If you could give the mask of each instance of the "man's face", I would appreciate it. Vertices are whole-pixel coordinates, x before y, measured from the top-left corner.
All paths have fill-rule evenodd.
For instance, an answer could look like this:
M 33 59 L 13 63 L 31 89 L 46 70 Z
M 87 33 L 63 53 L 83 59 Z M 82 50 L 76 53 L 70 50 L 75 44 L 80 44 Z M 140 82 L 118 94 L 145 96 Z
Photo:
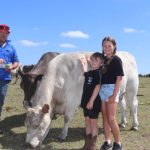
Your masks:
M 1 30 L 0 31 L 0 43 L 3 44 L 5 43 L 9 34 L 10 33 L 5 32 L 7 31 Z

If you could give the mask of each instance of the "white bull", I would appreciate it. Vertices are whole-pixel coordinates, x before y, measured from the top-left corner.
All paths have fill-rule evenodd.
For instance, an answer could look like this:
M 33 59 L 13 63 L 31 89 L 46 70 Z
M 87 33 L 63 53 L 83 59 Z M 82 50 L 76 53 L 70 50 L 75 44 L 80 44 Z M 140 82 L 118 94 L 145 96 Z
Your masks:
M 131 129 L 136 130 L 138 130 L 138 123 L 137 110 L 138 104 L 137 95 L 139 83 L 138 71 L 136 62 L 134 57 L 130 54 L 126 52 L 118 52 L 117 54 L 121 59 L 123 64 L 124 76 L 122 82 L 121 88 L 120 101 L 119 106 L 120 104 L 121 116 L 121 121 L 120 126 L 124 128 L 127 122 L 126 113 L 126 100 L 128 101 L 130 105 L 130 109 L 133 117 L 133 125 Z M 125 95 L 125 96 L 122 95 L 126 94 Z
M 32 147 L 36 147 L 41 144 L 50 129 L 50 125 L 53 115 L 58 114 L 64 115 L 64 127 L 59 137 L 62 139 L 65 139 L 68 133 L 68 126 L 69 122 L 73 116 L 74 113 L 80 104 L 81 98 L 84 79 L 83 72 L 89 70 L 90 66 L 88 63 L 87 58 L 91 53 L 72 53 L 68 54 L 63 54 L 59 55 L 52 60 L 49 64 L 46 72 L 43 77 L 43 78 L 31 100 L 32 106 L 34 107 L 28 109 L 25 123 L 27 128 L 26 142 L 30 144 Z M 121 89 L 122 93 L 126 92 L 127 97 L 131 104 L 131 109 L 134 115 L 133 114 L 134 121 L 133 125 L 136 129 L 138 127 L 137 114 L 137 101 L 136 96 L 138 88 L 138 77 L 136 65 L 134 58 L 129 54 L 125 52 L 121 52 L 117 54 L 122 58 L 125 76 L 123 80 L 123 85 Z M 122 124 L 126 124 L 125 110 L 125 106 L 121 104 L 122 112 Z M 121 102 L 124 104 L 124 97 Z

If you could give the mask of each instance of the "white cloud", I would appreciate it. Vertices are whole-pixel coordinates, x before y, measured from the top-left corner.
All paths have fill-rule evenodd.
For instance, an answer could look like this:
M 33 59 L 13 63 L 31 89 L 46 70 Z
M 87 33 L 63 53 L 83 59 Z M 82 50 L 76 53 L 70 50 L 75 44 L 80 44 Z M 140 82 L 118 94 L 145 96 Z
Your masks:
M 59 45 L 60 47 L 67 48 L 75 48 L 76 46 L 72 44 L 67 43 L 63 43 Z
M 48 42 L 44 41 L 46 42 L 36 42 L 28 40 L 19 40 L 21 41 L 17 41 L 16 43 L 27 47 L 34 47 L 42 45 L 48 45 Z
M 89 37 L 89 35 L 84 33 L 80 31 L 66 31 L 68 32 L 63 32 L 62 31 L 61 36 L 75 38 L 83 38 L 88 39 Z
M 136 32 L 136 30 L 132 28 L 124 28 L 123 31 L 127 33 L 130 33 L 133 32 L 131 33 Z
M 40 42 L 40 45 L 48 45 L 48 42 L 46 41 L 42 42 Z
M 126 33 L 138 33 L 136 32 L 140 33 L 145 32 L 144 30 L 137 30 L 132 28 L 128 28 L 127 27 L 123 28 L 123 31 Z

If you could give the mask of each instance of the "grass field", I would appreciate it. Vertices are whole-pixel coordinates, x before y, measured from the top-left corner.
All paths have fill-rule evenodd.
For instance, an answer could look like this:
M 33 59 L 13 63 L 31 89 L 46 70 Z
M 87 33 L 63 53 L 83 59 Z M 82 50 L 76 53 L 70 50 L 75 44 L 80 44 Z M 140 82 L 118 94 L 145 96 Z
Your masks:
M 25 111 L 22 105 L 23 96 L 23 92 L 24 91 L 20 90 L 19 81 L 17 85 L 10 84 L 7 96 L 5 100 L 5 104 L 2 119 L 0 123 L 0 127 L 4 132 L 0 137 L 0 149 L 22 150 L 26 149 L 25 144 L 26 129 L 24 126 L 25 115 Z M 139 103 L 138 111 L 139 123 L 139 131 L 130 131 L 130 127 L 132 126 L 132 119 L 130 116 L 130 111 L 131 110 L 127 109 L 128 117 L 128 124 L 126 128 L 121 130 L 121 134 L 124 150 L 150 150 L 150 78 L 140 78 L 140 83 L 138 95 Z M 61 131 L 63 124 L 63 120 L 62 116 L 58 116 L 58 118 L 52 122 L 52 128 L 43 143 L 40 149 L 47 150 L 76 150 L 82 147 L 84 143 L 84 120 L 81 109 L 75 114 L 75 115 L 70 125 L 68 139 L 64 142 L 58 142 L 57 137 Z M 97 146 L 99 148 L 103 141 L 103 133 L 101 132 L 102 126 L 102 120 L 101 113 L 98 120 L 100 129 Z M 120 118 L 120 113 L 118 108 L 118 123 Z

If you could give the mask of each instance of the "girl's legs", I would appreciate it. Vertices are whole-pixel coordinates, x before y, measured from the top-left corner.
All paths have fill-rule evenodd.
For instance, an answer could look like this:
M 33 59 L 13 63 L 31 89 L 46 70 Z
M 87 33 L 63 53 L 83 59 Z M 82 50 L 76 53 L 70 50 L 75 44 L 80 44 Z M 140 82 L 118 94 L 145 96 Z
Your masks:
M 107 150 L 111 148 L 112 147 L 111 140 L 111 130 L 108 122 L 107 113 L 107 106 L 106 102 L 103 102 L 102 100 L 101 108 L 103 120 L 103 125 L 104 131 L 105 141 L 101 147 L 100 150 Z
M 97 150 L 96 146 L 98 134 L 98 130 L 97 119 L 94 119 L 90 118 L 91 134 L 92 132 L 91 137 L 90 144 L 88 150 Z
M 92 136 L 93 137 L 97 135 L 98 135 L 98 130 L 97 119 L 90 119 L 89 117 L 85 117 L 85 127 L 86 135 L 87 135 L 91 134 Z
M 116 119 L 116 115 L 117 103 L 115 102 L 116 103 L 111 103 L 107 102 L 106 106 L 107 114 L 107 120 L 111 129 L 112 133 L 114 137 L 115 142 L 119 144 L 120 144 L 120 130 Z
M 92 134 L 91 127 L 90 123 L 91 124 L 90 122 L 90 118 L 89 117 L 85 117 L 85 129 L 86 135 Z
M 90 119 L 91 133 L 92 137 L 99 135 L 98 134 L 98 130 L 97 119 Z
M 85 142 L 82 148 L 78 150 L 87 150 L 91 145 L 91 132 L 92 134 L 90 123 L 90 118 L 89 117 L 85 117 L 85 133 L 86 131 L 85 135 L 86 133 L 85 138 Z
M 102 104 L 101 110 L 102 110 L 103 124 L 104 131 L 105 141 L 108 141 L 109 144 L 111 140 L 111 130 L 108 122 L 107 115 L 107 106 L 106 102 L 101 101 L 103 102 L 102 103 L 101 106 Z

